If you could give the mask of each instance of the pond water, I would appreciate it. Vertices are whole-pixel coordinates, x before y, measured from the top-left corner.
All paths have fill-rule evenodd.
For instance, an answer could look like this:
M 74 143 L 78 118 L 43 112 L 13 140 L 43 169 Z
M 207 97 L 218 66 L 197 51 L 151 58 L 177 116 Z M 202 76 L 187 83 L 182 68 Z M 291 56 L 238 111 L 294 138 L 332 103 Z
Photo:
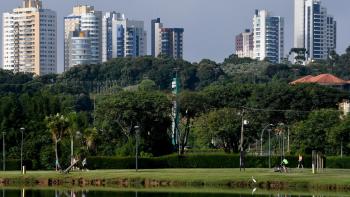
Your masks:
M 49 189 L 51 190 L 37 189 L 33 190 L 29 189 L 0 189 L 0 197 L 249 197 L 253 196 L 262 197 L 307 197 L 346 196 L 350 196 L 350 194 L 343 193 L 338 195 L 336 193 L 320 194 L 321 193 L 313 194 L 312 193 L 294 194 L 292 195 L 285 192 L 270 192 L 266 191 L 261 194 L 255 193 L 255 189 L 252 193 L 248 192 L 239 192 L 229 191 L 224 193 L 217 189 L 213 192 L 208 189 L 208 192 L 199 190 L 195 190 L 183 191 L 177 192 L 177 189 L 173 189 L 171 192 L 167 191 L 109 191 L 107 188 L 101 191 L 93 190 L 86 190 L 81 188 L 73 190 L 67 189 Z M 219 193 L 215 193 L 216 190 Z

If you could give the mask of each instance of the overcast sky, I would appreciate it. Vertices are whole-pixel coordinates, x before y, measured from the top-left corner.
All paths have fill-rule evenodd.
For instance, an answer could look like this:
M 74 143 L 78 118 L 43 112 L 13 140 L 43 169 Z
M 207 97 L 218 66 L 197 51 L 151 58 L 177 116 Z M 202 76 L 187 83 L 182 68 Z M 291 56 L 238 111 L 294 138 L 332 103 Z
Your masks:
M 70 14 L 74 5 L 81 4 L 94 5 L 96 10 L 107 11 L 115 11 L 123 13 L 130 19 L 144 20 L 148 36 L 148 52 L 150 55 L 150 23 L 151 19 L 159 17 L 166 27 L 181 27 L 185 28 L 184 41 L 184 59 L 194 62 L 206 58 L 220 62 L 234 52 L 234 36 L 247 28 L 251 28 L 252 24 L 252 18 L 255 9 L 267 9 L 274 14 L 285 17 L 285 25 L 286 29 L 285 36 L 286 44 L 285 48 L 286 52 L 292 47 L 293 35 L 293 0 L 42 0 L 44 7 L 55 10 L 58 16 L 58 61 L 59 71 L 63 71 L 63 17 Z M 328 13 L 334 15 L 338 23 L 338 43 L 337 52 L 342 53 L 350 44 L 350 11 L 350 0 L 322 0 L 323 4 L 328 8 Z M 1 0 L 0 12 L 5 12 L 21 5 L 22 0 Z

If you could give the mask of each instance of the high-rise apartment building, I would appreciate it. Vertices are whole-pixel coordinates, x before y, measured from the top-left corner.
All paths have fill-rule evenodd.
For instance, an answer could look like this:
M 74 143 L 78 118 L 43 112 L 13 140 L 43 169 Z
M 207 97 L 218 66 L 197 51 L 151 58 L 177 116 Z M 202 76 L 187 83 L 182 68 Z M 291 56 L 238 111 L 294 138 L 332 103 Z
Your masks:
M 102 62 L 105 62 L 113 58 L 113 25 L 112 27 L 113 21 L 124 18 L 125 17 L 121 14 L 116 12 L 108 12 L 106 13 L 105 13 L 102 19 Z
M 23 0 L 22 6 L 13 10 L 12 12 L 3 13 L 3 69 L 19 72 L 33 73 L 37 75 L 43 75 L 57 72 L 57 21 L 56 13 L 53 11 L 48 9 L 44 9 L 40 0 Z
M 82 37 L 74 35 L 80 35 L 84 34 L 83 38 L 89 40 L 90 49 L 85 52 L 90 54 L 88 55 L 90 58 L 87 62 L 90 64 L 97 64 L 102 62 L 102 12 L 94 10 L 93 6 L 80 5 L 74 7 L 72 14 L 64 18 L 65 31 L 64 50 L 64 69 L 65 71 L 72 67 L 76 66 L 78 61 L 73 61 L 71 54 L 73 54 L 74 45 L 76 44 L 80 45 L 80 42 L 73 42 L 73 40 L 82 39 Z M 75 38 L 72 40 L 73 36 Z
M 103 58 L 102 56 L 103 61 L 107 61 L 113 58 L 122 57 L 134 57 L 143 56 L 147 55 L 147 35 L 144 29 L 144 21 L 130 20 L 128 19 L 122 14 L 114 12 L 109 12 L 104 15 L 102 28 L 103 36 L 102 46 L 103 50 Z
M 81 31 L 77 30 L 75 31 L 70 33 L 70 38 L 68 46 L 69 46 L 71 53 L 69 53 L 69 62 L 73 65 L 82 65 L 91 64 L 92 57 L 92 53 L 93 53 L 91 45 L 92 39 L 90 35 L 89 36 L 90 31 Z
M 294 0 L 294 48 L 305 48 L 307 52 L 307 61 L 327 59 L 331 50 L 336 50 L 336 20 L 331 16 L 327 14 L 327 9 L 323 7 L 320 0 Z
M 152 20 L 151 24 L 152 30 L 152 39 L 151 37 L 152 43 L 152 56 L 157 57 L 160 55 L 163 55 L 175 58 L 176 59 L 182 59 L 183 57 L 183 37 L 184 29 L 182 28 L 164 28 L 162 23 L 160 22 L 160 18 L 159 18 Z
M 263 60 L 267 59 L 269 61 L 275 63 L 279 63 L 283 60 L 284 54 L 284 18 L 277 16 L 273 16 L 266 10 L 256 10 L 253 19 L 254 48 L 254 53 L 253 55 L 254 59 Z
M 235 41 L 235 46 L 236 48 L 235 53 L 238 57 L 243 58 L 247 57 L 250 58 L 254 58 L 254 34 L 248 29 L 245 30 L 245 31 L 236 36 Z

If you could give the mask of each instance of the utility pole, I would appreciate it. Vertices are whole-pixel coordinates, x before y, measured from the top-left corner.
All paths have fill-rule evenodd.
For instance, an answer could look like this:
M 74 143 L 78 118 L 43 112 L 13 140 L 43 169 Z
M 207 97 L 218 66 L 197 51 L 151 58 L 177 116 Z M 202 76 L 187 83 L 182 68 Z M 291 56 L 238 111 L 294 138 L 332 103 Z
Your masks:
M 135 148 L 135 167 L 137 173 L 138 171 L 138 151 L 139 141 L 140 127 L 138 126 L 136 126 L 134 127 L 135 131 L 135 139 L 136 143 Z
M 20 128 L 21 134 L 21 167 L 20 170 L 21 168 L 21 173 L 23 173 L 23 144 L 24 134 L 25 128 L 21 127 L 23 128 Z
M 287 137 L 288 143 L 288 150 L 287 151 L 289 155 L 290 151 L 290 128 L 291 127 L 287 126 L 288 132 L 288 139 Z

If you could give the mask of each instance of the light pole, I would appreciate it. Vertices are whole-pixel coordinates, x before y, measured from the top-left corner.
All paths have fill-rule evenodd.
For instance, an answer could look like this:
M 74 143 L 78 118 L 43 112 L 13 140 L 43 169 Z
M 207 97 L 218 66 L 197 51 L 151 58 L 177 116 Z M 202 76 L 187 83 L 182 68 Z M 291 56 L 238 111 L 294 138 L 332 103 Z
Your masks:
M 278 134 L 279 138 L 280 155 L 281 157 L 281 163 L 285 156 L 285 130 L 286 125 L 283 123 L 279 123 L 280 129 Z
M 23 128 L 20 128 L 21 136 L 21 167 L 20 168 L 22 173 L 23 167 L 23 143 L 24 139 L 23 141 L 24 137 L 24 134 L 25 128 L 21 127 Z
M 139 138 L 138 140 L 139 136 L 139 126 L 136 126 L 134 127 L 135 131 L 135 136 L 136 140 L 135 153 L 136 151 L 135 156 L 135 163 L 136 173 L 138 170 L 138 142 Z
M 243 145 L 244 139 L 244 125 L 247 125 L 248 124 L 248 120 L 245 120 L 244 117 L 245 110 L 243 108 L 241 115 L 242 120 L 241 125 L 241 131 L 240 148 L 240 172 L 242 168 L 243 167 L 245 171 L 245 167 L 244 160 L 245 158 Z
M 271 167 L 271 138 L 270 140 L 271 136 L 271 129 L 268 130 L 268 136 L 269 134 L 268 138 L 269 136 L 269 170 Z
M 261 142 L 260 145 L 260 149 L 261 157 L 263 154 L 263 147 L 262 149 L 263 143 L 263 136 L 264 132 L 269 126 L 273 126 L 273 124 L 269 124 L 265 126 L 262 131 L 260 141 Z
M 6 160 L 5 153 L 6 155 L 5 151 L 6 153 L 5 148 L 5 134 L 7 133 L 3 132 L 2 131 L 3 145 L 3 171 L 7 170 L 6 169 Z

